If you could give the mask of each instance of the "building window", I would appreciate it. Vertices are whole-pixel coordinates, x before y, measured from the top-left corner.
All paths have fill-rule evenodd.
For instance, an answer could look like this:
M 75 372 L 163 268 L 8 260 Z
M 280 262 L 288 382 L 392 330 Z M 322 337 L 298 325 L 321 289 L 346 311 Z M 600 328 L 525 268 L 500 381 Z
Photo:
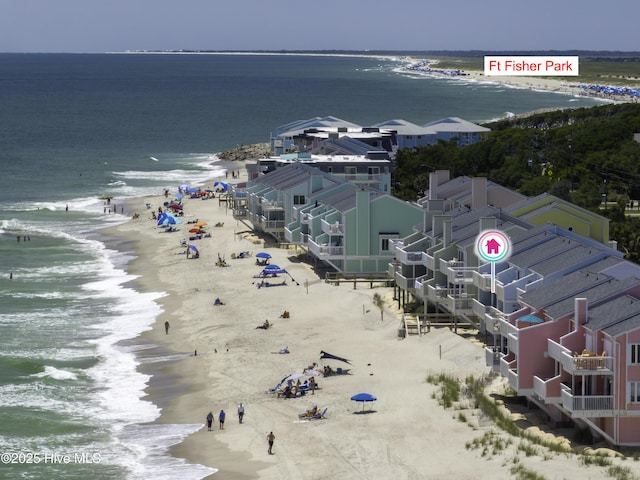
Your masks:
M 381 233 L 379 236 L 379 248 L 381 254 L 386 254 L 390 253 L 391 249 L 391 244 L 390 239 L 396 239 L 400 236 L 395 232 L 393 233 Z
M 629 363 L 632 364 L 636 365 L 640 364 L 640 344 L 630 344 L 630 348 Z
M 629 402 L 632 403 L 640 403 L 640 381 L 630 381 L 629 383 L 628 381 L 629 393 Z
M 302 205 L 306 204 L 306 199 L 305 195 L 294 195 L 293 197 L 293 201 L 294 205 Z
M 345 166 L 344 169 L 345 174 L 348 175 L 356 175 L 357 171 L 355 166 Z

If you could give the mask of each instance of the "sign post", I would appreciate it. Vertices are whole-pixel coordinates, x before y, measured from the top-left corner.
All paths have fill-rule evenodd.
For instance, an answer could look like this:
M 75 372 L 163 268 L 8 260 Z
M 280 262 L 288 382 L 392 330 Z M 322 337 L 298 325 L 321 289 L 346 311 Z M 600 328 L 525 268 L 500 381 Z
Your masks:
M 512 249 L 510 240 L 504 232 L 497 230 L 487 230 L 480 233 L 476 239 L 475 249 L 478 256 L 483 260 L 491 264 L 491 293 L 495 294 L 495 264 L 508 258 Z

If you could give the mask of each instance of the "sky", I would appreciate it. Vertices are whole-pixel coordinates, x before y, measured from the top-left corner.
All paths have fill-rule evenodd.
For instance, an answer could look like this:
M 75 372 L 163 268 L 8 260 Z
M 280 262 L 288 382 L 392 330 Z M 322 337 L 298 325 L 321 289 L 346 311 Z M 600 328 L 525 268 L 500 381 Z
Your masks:
M 102 52 L 136 50 L 378 50 L 391 51 L 461 50 L 495 51 L 592 50 L 640 51 L 638 20 L 640 13 L 640 0 L 583 0 L 579 2 L 568 0 L 392 0 L 324 0 L 316 2 L 297 0 L 0 0 L 0 52 Z

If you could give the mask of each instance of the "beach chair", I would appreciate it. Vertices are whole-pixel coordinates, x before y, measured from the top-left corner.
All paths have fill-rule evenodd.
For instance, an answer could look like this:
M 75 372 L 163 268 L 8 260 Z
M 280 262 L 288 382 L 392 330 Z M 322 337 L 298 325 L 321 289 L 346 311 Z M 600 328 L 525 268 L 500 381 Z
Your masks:
M 278 393 L 280 390 L 282 383 L 278 383 L 275 387 L 266 391 L 265 393 L 274 394 Z
M 316 414 L 309 417 L 309 420 L 313 420 L 324 419 L 325 417 L 325 415 L 328 409 L 328 407 L 325 407 L 322 411 L 322 412 Z

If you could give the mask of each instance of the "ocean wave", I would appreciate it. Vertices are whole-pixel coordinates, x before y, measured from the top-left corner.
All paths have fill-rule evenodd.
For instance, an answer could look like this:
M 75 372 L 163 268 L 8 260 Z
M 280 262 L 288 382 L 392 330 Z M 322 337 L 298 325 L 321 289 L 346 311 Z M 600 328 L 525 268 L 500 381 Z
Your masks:
M 38 378 L 43 378 L 47 377 L 58 380 L 77 380 L 78 376 L 75 373 L 65 370 L 58 369 L 52 366 L 45 366 L 44 371 L 30 375 L 33 377 Z
M 195 464 L 189 464 L 183 459 L 167 455 L 170 447 L 181 442 L 188 436 L 203 428 L 203 424 L 151 424 L 149 425 L 130 425 L 119 432 L 116 436 L 124 446 L 136 452 L 135 456 L 121 458 L 122 464 L 129 472 L 128 478 L 133 480 L 164 479 L 199 480 L 217 472 L 217 469 Z

